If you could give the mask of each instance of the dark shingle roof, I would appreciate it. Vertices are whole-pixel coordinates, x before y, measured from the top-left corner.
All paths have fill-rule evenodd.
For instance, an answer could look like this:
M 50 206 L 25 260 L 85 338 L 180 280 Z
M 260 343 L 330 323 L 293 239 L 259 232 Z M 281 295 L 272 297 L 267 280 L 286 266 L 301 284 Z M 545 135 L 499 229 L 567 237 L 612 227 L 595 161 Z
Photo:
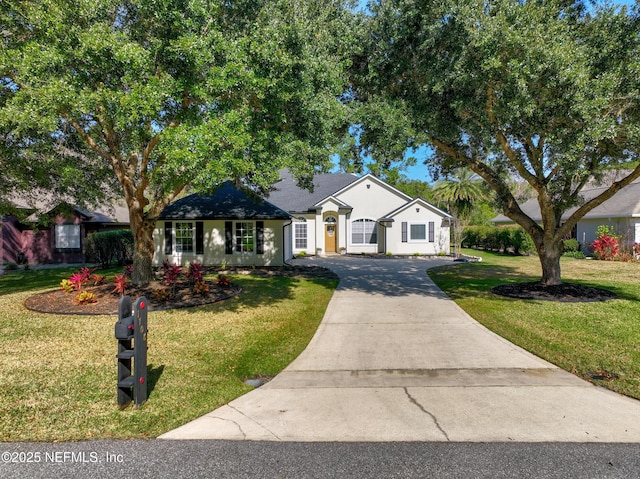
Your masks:
M 232 182 L 228 181 L 219 186 L 213 193 L 205 195 L 193 194 L 178 200 L 165 207 L 159 217 L 161 219 L 185 219 L 194 220 L 217 219 L 289 219 L 290 215 L 286 212 L 249 191 L 244 191 L 234 186 Z
M 267 197 L 269 201 L 286 211 L 302 213 L 310 210 L 320 201 L 334 194 L 359 179 L 353 174 L 336 173 L 324 174 L 318 174 L 314 176 L 313 183 L 313 191 L 306 190 L 297 186 L 296 181 L 288 170 L 282 170 L 280 181 L 274 184 L 273 188 L 269 193 Z

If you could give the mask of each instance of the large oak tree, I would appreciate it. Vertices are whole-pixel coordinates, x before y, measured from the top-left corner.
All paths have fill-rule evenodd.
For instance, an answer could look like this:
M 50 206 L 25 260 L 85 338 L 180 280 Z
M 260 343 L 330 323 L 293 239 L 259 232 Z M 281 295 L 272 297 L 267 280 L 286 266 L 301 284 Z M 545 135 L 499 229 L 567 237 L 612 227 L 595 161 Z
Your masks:
M 229 178 L 263 189 L 275 181 L 279 169 L 288 165 L 301 179 L 329 162 L 330 147 L 343 132 L 347 114 L 339 96 L 345 91 L 345 53 L 350 43 L 350 12 L 341 1 L 297 0 L 0 0 L 0 137 L 14 165 L 12 177 L 25 179 L 30 164 L 50 173 L 67 171 L 59 185 L 86 184 L 85 192 L 105 190 L 116 180 L 117 194 L 126 200 L 135 241 L 133 282 L 143 285 L 151 278 L 154 220 L 165 206 L 188 188 L 206 190 Z M 105 166 L 111 177 L 100 177 Z
M 528 231 L 534 240 L 542 267 L 542 284 L 561 284 L 560 259 L 563 239 L 584 215 L 640 176 L 638 161 L 640 94 L 640 33 L 638 12 L 598 3 L 587 8 L 579 2 L 566 1 L 466 0 L 439 1 L 382 0 L 369 3 L 371 14 L 362 52 L 355 66 L 355 97 L 364 103 L 386 103 L 402 110 L 411 122 L 417 139 L 424 135 L 436 151 L 431 165 L 443 172 L 467 166 L 493 187 L 504 213 Z M 513 177 L 526 182 L 535 190 L 542 215 L 541 224 L 522 212 L 511 186 Z M 579 193 L 588 181 L 599 178 L 607 168 L 626 168 L 630 173 L 587 202 Z M 363 135 L 375 157 L 376 134 Z M 573 206 L 578 209 L 561 223 L 562 214 Z

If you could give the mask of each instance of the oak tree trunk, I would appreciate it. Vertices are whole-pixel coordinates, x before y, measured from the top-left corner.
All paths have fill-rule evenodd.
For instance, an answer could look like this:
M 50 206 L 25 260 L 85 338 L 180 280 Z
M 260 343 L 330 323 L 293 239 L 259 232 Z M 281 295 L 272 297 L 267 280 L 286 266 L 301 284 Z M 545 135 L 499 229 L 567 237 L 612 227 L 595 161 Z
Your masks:
M 144 215 L 141 210 L 130 210 L 130 216 L 131 226 L 134 238 L 133 270 L 132 277 L 133 283 L 138 286 L 147 286 L 150 282 L 152 278 L 152 264 L 154 252 L 153 234 L 155 223 L 144 218 Z
M 542 269 L 542 278 L 540 283 L 545 286 L 549 286 L 562 284 L 561 275 L 560 259 L 563 251 L 563 245 L 562 241 L 557 241 L 551 238 L 545 237 L 540 242 L 535 241 L 539 259 Z

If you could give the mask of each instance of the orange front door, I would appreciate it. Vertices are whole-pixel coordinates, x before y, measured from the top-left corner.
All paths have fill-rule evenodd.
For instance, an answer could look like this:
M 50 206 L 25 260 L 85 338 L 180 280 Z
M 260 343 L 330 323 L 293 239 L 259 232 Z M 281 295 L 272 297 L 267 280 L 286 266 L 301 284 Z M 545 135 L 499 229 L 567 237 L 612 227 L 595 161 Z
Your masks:
M 336 253 L 336 223 L 329 223 L 325 225 L 325 253 Z

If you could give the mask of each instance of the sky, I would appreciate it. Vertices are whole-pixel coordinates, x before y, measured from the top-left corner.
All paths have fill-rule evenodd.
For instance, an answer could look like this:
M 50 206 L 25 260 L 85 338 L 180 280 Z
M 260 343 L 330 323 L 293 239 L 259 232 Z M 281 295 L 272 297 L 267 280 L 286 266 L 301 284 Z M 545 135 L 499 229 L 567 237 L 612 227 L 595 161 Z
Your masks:
M 431 151 L 428 147 L 424 146 L 419 149 L 410 155 L 417 158 L 416 165 L 409 167 L 401 173 L 408 178 L 414 180 L 424 181 L 430 183 L 434 182 L 428 172 L 427 168 L 424 164 L 424 160 L 429 156 Z M 617 0 L 610 3 L 614 4 L 630 6 L 634 5 L 635 0 Z M 364 9 L 367 3 L 367 0 L 359 0 L 358 9 Z

